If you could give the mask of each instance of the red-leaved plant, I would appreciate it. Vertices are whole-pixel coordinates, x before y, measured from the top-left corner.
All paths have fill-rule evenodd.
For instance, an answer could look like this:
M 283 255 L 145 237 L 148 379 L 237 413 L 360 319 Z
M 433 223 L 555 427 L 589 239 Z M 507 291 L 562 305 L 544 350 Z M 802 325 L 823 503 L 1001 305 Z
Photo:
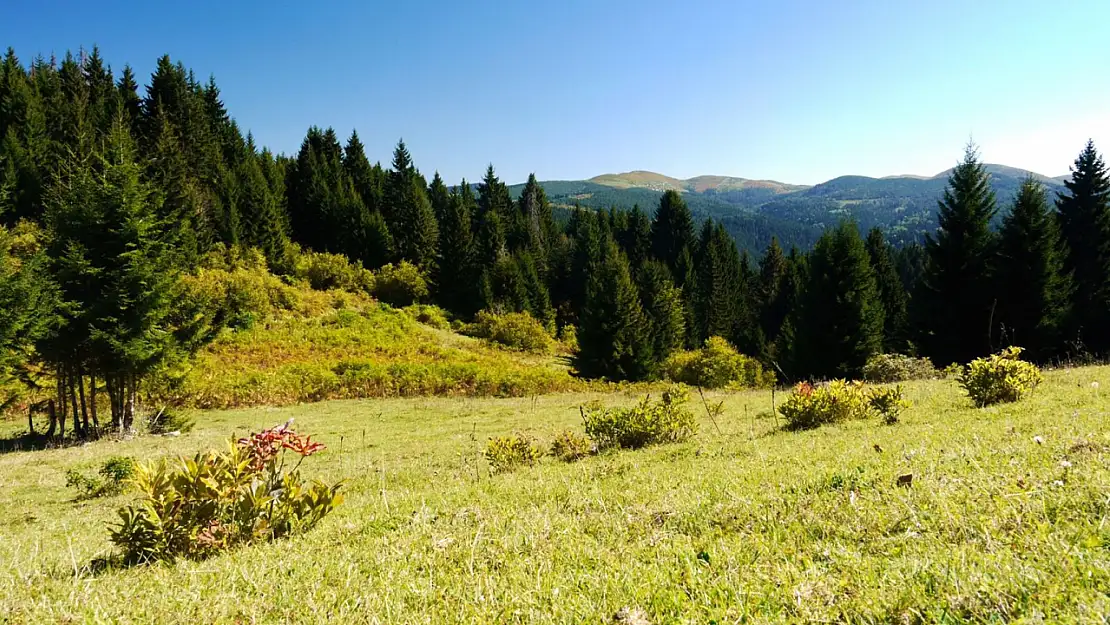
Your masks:
M 239 544 L 270 540 L 309 529 L 341 502 L 340 484 L 327 485 L 317 481 L 308 484 L 300 478 L 299 469 L 304 459 L 324 449 L 324 445 L 294 431 L 288 423 L 230 442 L 226 451 L 199 454 L 191 459 L 181 458 L 179 466 L 171 467 L 164 461 L 137 466 L 133 481 L 144 497 L 141 501 L 120 510 L 121 523 L 111 531 L 111 540 L 123 550 L 124 560 L 131 563 L 180 557 L 201 558 Z M 287 470 L 286 455 L 296 455 L 296 463 Z

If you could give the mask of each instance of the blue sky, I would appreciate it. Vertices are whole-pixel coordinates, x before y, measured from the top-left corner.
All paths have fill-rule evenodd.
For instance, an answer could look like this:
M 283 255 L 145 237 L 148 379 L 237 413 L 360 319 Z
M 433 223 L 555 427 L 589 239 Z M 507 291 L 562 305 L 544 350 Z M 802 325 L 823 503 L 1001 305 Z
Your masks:
M 507 182 L 520 182 L 533 170 L 542 179 L 580 179 L 603 173 L 645 168 L 679 177 L 716 174 L 811 184 L 840 175 L 934 174 L 956 163 L 969 136 L 979 143 L 984 159 L 1055 175 L 1064 174 L 1088 136 L 1110 151 L 1110 2 L 997 0 L 873 1 L 586 0 L 474 2 L 444 0 L 273 2 L 234 0 L 187 2 L 72 2 L 5 0 L 0 19 L 0 46 L 12 45 L 23 59 L 97 44 L 116 70 L 129 62 L 145 82 L 157 57 L 166 52 L 203 76 L 215 75 L 231 114 L 262 143 L 278 151 L 295 152 L 309 125 L 333 126 L 344 138 L 357 127 L 372 160 L 388 162 L 393 144 L 403 136 L 425 174 L 438 169 L 447 180 L 477 179 L 490 161 Z

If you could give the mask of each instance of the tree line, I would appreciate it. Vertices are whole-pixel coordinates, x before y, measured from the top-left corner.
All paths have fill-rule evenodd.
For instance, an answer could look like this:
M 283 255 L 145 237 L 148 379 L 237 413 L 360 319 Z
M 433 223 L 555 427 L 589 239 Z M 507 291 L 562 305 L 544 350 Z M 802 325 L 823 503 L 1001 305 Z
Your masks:
M 97 394 L 106 393 L 112 426 L 129 426 L 143 378 L 180 362 L 213 337 L 221 322 L 180 296 L 179 278 L 212 249 L 246 247 L 260 249 L 273 273 L 290 274 L 298 247 L 343 255 L 369 268 L 410 262 L 428 278 L 431 301 L 464 319 L 486 309 L 527 312 L 557 333 L 573 327 L 579 345 L 574 367 L 583 376 L 636 380 L 653 377 L 669 354 L 719 335 L 790 379 L 855 376 L 869 357 L 880 352 L 919 353 L 942 365 L 966 361 L 1008 344 L 1020 344 L 1040 360 L 1110 352 L 1110 183 L 1103 160 L 1090 142 L 1078 156 L 1064 192 L 1052 199 L 1035 179 L 1025 180 L 999 230 L 990 225 L 999 207 L 977 153 L 969 147 L 938 204 L 939 229 L 923 244 L 893 248 L 877 228 L 864 234 L 850 221 L 824 232 L 812 250 L 782 249 L 774 239 L 758 260 L 740 251 L 723 223 L 695 220 L 680 193 L 666 192 L 652 208 L 575 209 L 559 220 L 534 174 L 515 198 L 491 164 L 478 184 L 425 179 L 401 140 L 388 167 L 370 161 L 356 131 L 342 142 L 334 129 L 311 127 L 294 155 L 274 154 L 241 130 L 224 106 L 218 86 L 163 56 L 142 91 L 129 66 L 116 74 L 95 50 L 23 64 L 9 48 L 0 68 L 0 375 L 33 384 L 49 372 L 63 430 L 67 414 L 78 432 L 98 429 Z

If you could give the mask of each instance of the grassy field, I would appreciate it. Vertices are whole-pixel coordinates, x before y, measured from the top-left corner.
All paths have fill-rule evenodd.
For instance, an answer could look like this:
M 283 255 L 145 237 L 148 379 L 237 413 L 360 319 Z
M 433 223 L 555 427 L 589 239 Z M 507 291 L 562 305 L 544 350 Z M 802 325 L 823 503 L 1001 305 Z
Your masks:
M 481 454 L 488 437 L 522 430 L 546 441 L 564 427 L 580 428 L 577 406 L 593 398 L 613 404 L 635 401 L 626 395 L 553 394 L 531 399 L 428 398 L 336 401 L 313 405 L 200 413 L 198 429 L 179 438 L 149 437 L 0 456 L 0 622 L 69 622 L 610 623 L 625 606 L 649 623 L 818 622 L 1103 622 L 1110 613 L 1110 431 L 1106 426 L 1110 403 L 1091 382 L 1110 387 L 1110 367 L 1052 371 L 1034 397 L 1018 405 L 973 409 L 951 380 L 907 385 L 907 395 L 915 404 L 895 426 L 866 421 L 796 433 L 775 429 L 769 392 L 727 394 L 719 431 L 704 417 L 699 435 L 689 443 L 607 454 L 566 465 L 547 458 L 538 467 L 490 477 Z M 243 548 L 210 560 L 92 572 L 88 563 L 110 552 L 105 526 L 129 495 L 78 502 L 64 484 L 68 467 L 91 467 L 113 454 L 153 458 L 217 447 L 225 437 L 285 421 L 291 416 L 300 430 L 319 435 L 330 450 L 309 460 L 307 476 L 346 480 L 347 501 L 310 534 L 268 545 Z M 912 486 L 897 486 L 898 476 L 913 473 Z

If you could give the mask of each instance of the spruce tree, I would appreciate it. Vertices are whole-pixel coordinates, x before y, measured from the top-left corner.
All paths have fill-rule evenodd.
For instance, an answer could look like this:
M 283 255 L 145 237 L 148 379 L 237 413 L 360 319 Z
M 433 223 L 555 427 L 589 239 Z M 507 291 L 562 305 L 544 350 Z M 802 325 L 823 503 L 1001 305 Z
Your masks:
M 1110 351 L 1110 181 L 1104 161 L 1095 148 L 1093 141 L 1089 141 L 1075 162 L 1070 179 L 1065 181 L 1066 192 L 1060 193 L 1057 202 L 1061 232 L 1068 249 L 1065 268 L 1073 274 L 1075 288 L 1071 302 L 1073 315 L 1065 338 L 1070 341 L 1078 341 L 1081 348 L 1100 356 Z
M 681 290 L 675 286 L 666 266 L 657 260 L 649 260 L 644 262 L 637 275 L 637 281 L 644 312 L 648 320 L 652 342 L 653 357 L 661 363 L 674 351 L 682 348 L 686 341 L 686 309 Z
M 130 65 L 125 65 L 116 86 L 119 99 L 121 112 L 126 116 L 133 137 L 141 137 L 142 121 L 142 101 L 138 93 L 138 85 Z
M 389 175 L 387 201 L 389 208 L 385 213 L 398 257 L 407 260 L 426 270 L 434 269 L 437 253 L 438 228 L 432 206 L 428 198 L 425 184 L 416 169 L 402 139 L 395 148 L 392 170 Z
M 662 196 L 654 217 L 651 231 L 653 252 L 655 257 L 665 263 L 671 271 L 678 287 L 686 287 L 686 281 L 692 273 L 692 264 L 690 256 L 696 245 L 692 215 L 681 196 L 676 191 L 668 190 Z
M 472 229 L 474 233 L 477 261 L 481 267 L 492 267 L 507 250 L 504 219 L 508 212 L 511 202 L 507 190 L 497 177 L 492 165 L 489 165 L 483 181 L 478 185 L 478 196 Z
M 612 380 L 641 380 L 647 378 L 657 365 L 653 351 L 651 330 L 642 308 L 637 291 L 632 282 L 627 261 L 613 240 L 608 239 L 603 242 L 603 257 L 591 270 L 586 292 L 586 302 L 579 314 L 578 337 L 579 349 L 574 362 L 579 375 L 587 377 L 601 377 Z
M 995 252 L 996 238 L 989 225 L 996 211 L 995 199 L 988 176 L 973 145 L 968 145 L 962 162 L 952 170 L 938 212 L 939 228 L 935 236 L 927 236 L 926 248 L 927 257 L 916 314 L 921 333 L 920 344 L 925 354 L 940 366 L 956 363 L 964 363 L 991 352 L 991 318 L 994 301 L 990 271 L 991 261 Z
M 791 322 L 793 337 L 790 363 L 793 376 L 809 378 L 856 377 L 869 357 L 881 351 L 883 335 L 883 308 L 867 251 L 855 224 L 846 221 L 820 238 L 810 256 L 804 288 Z
M 472 213 L 476 206 L 471 188 L 464 179 L 461 184 L 452 191 L 448 203 L 448 207 L 440 224 L 439 235 L 439 247 L 441 255 L 438 278 L 440 303 L 444 308 L 461 315 L 468 316 L 477 312 L 479 306 L 477 281 L 479 276 L 474 264 L 474 252 L 471 225 Z
M 438 171 L 436 171 L 432 182 L 429 186 L 428 195 L 437 223 L 440 223 L 444 220 L 449 209 L 450 195 L 448 190 Z
M 695 320 L 693 328 L 695 334 L 694 341 L 701 343 L 713 335 L 731 340 L 737 323 L 737 308 L 740 298 L 739 282 L 740 276 L 740 259 L 732 239 L 721 226 L 715 226 L 711 219 L 704 222 L 699 244 L 699 249 L 695 262 L 697 269 L 697 280 L 694 286 L 694 300 Z
M 634 273 L 638 271 L 652 256 L 651 221 L 637 203 L 628 213 L 626 229 L 618 235 L 618 240 L 629 261 Z
M 531 253 L 538 264 L 541 274 L 545 274 L 547 269 L 549 249 L 557 236 L 557 226 L 544 189 L 538 182 L 533 172 L 522 189 L 517 205 L 517 211 L 523 229 L 520 235 L 521 245 Z
M 772 346 L 777 340 L 786 317 L 792 305 L 791 294 L 786 283 L 789 278 L 790 266 L 776 237 L 772 237 L 771 242 L 760 260 L 757 298 L 759 310 L 759 321 L 764 338 Z
M 1001 344 L 1026 347 L 1033 358 L 1044 359 L 1060 352 L 1064 327 L 1068 317 L 1072 287 L 1071 276 L 1063 266 L 1067 250 L 1060 235 L 1055 211 L 1049 208 L 1043 185 L 1030 176 L 1023 183 L 1015 199 L 1011 212 L 1004 219 L 1001 231 L 996 269 L 997 288 L 999 301 L 995 322 L 1000 328 Z
M 895 266 L 892 251 L 885 239 L 881 230 L 877 227 L 869 231 L 866 241 L 866 246 L 875 275 L 880 298 L 883 304 L 884 314 L 884 328 L 883 351 L 887 353 L 904 353 L 909 349 L 908 330 L 907 293 Z

